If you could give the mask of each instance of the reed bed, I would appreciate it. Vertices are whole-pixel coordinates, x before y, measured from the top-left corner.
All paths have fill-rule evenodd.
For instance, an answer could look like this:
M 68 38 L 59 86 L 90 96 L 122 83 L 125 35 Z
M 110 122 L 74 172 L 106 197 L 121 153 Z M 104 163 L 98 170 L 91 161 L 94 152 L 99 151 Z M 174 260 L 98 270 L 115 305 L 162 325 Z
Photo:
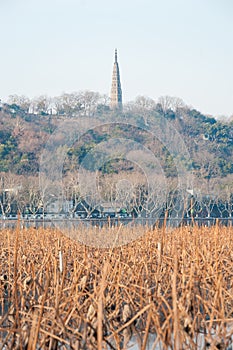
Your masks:
M 106 228 L 81 228 L 74 232 L 67 232 L 66 236 L 58 230 L 43 229 L 0 230 L 0 349 L 127 349 L 132 343 L 132 339 L 136 339 L 138 349 L 148 349 L 148 339 L 153 335 L 153 342 L 149 344 L 149 349 L 230 349 L 233 333 L 233 227 L 221 227 L 217 225 L 211 228 L 201 227 L 183 227 L 169 231 L 164 228 L 146 229 L 141 227 L 135 228 L 126 227 Z M 105 237 L 108 243 L 112 240 L 112 246 L 101 248 L 89 246 L 79 243 L 88 238 L 90 243 L 96 243 L 96 237 Z

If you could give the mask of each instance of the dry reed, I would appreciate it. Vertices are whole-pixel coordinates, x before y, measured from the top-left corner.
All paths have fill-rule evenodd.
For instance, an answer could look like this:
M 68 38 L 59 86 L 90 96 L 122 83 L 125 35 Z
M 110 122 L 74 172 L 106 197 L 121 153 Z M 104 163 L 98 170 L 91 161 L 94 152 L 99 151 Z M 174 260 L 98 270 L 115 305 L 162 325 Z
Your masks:
M 233 332 L 233 227 L 183 227 L 167 232 L 165 228 L 152 230 L 141 228 L 120 227 L 94 228 L 83 228 L 76 232 L 69 232 L 69 236 L 93 244 L 105 241 L 109 247 L 103 248 L 88 247 L 62 234 L 57 230 L 31 229 L 1 230 L 0 236 L 0 348 L 13 349 L 126 349 L 131 339 L 137 339 L 139 349 L 145 350 L 150 336 L 155 335 L 149 349 L 195 349 L 199 348 L 224 349 L 231 345 Z M 110 246 L 110 242 L 114 242 L 114 247 Z

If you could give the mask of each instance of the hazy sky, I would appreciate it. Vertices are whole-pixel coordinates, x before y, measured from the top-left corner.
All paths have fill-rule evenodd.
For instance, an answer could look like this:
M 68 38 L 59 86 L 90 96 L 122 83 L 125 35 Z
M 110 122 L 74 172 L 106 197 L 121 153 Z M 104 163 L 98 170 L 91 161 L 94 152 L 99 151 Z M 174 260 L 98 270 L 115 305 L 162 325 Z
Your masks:
M 115 47 L 118 48 L 124 102 L 131 100 L 141 94 L 155 99 L 163 95 L 179 96 L 188 104 L 205 113 L 215 115 L 233 115 L 233 0 L 225 0 L 87 0 L 0 0 L 0 29 L 1 35 L 0 48 L 0 98 L 4 99 L 11 94 L 25 94 L 30 97 L 46 94 L 53 96 L 66 92 L 78 91 L 86 89 L 108 94 L 110 90 Z

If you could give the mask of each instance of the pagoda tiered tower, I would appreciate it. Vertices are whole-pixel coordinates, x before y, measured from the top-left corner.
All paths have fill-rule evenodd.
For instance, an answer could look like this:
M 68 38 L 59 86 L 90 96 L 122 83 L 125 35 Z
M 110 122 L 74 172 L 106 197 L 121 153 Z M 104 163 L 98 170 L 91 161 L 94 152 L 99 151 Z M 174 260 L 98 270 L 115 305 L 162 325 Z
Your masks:
M 122 109 L 122 94 L 120 78 L 120 74 L 119 67 L 117 59 L 117 49 L 115 49 L 115 59 L 113 69 L 112 78 L 111 97 L 111 109 Z

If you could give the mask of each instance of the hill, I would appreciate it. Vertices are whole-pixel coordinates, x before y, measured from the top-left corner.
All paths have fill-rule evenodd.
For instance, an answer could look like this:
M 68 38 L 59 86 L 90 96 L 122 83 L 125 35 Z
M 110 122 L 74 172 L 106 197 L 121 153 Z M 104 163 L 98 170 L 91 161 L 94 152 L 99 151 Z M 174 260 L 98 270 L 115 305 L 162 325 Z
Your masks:
M 182 104 L 174 107 L 174 102 L 166 105 L 163 98 L 159 103 L 141 96 L 132 103 L 127 105 L 123 113 L 126 117 L 141 121 L 142 128 L 149 124 L 151 120 L 166 118 L 182 137 L 191 157 L 193 170 L 198 177 L 211 178 L 225 177 L 233 172 L 233 122 L 224 122 L 216 120 Z M 106 124 L 112 115 L 117 114 L 109 109 L 107 101 L 103 104 L 99 94 L 99 98 L 91 105 L 78 102 L 74 103 L 66 97 L 66 105 L 59 108 L 56 114 L 49 114 L 46 108 L 38 108 L 36 113 L 29 113 L 22 105 L 12 104 L 3 104 L 0 108 L 0 172 L 10 172 L 21 175 L 30 175 L 38 173 L 40 156 L 47 141 L 55 129 L 65 120 L 76 121 L 83 116 L 93 116 L 97 113 Z M 111 131 L 110 135 L 99 128 L 88 132 L 86 136 L 82 137 L 82 142 L 72 146 L 68 153 L 69 160 L 75 156 L 80 163 L 87 152 L 97 144 L 116 135 L 120 136 L 116 129 Z M 160 154 L 163 167 L 167 169 L 167 176 L 172 176 L 172 168 L 169 164 L 169 155 L 165 150 Z M 137 131 L 134 135 L 134 141 L 141 142 L 144 137 L 143 144 L 148 147 L 151 143 L 142 132 Z M 132 134 L 132 130 L 125 128 L 123 136 L 130 138 Z M 71 164 L 67 160 L 66 165 L 66 171 L 70 170 Z M 122 170 L 115 165 L 114 171 Z M 122 162 L 119 167 L 123 166 Z

